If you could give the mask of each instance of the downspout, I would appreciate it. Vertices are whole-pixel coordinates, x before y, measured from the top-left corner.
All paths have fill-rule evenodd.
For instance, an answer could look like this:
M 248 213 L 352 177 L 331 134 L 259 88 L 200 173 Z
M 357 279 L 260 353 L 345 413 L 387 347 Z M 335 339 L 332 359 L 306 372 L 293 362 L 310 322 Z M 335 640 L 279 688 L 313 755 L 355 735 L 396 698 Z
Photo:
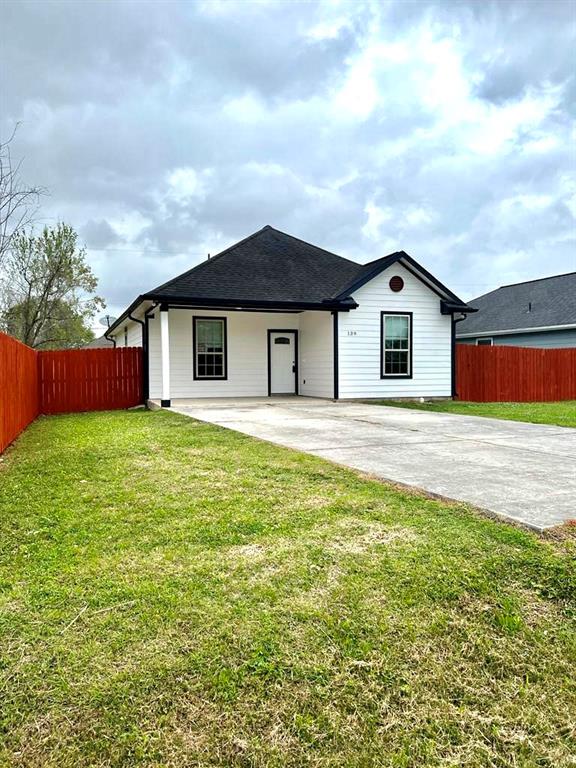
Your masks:
M 466 315 L 465 314 L 458 318 L 455 318 L 454 314 L 452 314 L 451 343 L 451 362 L 452 360 L 451 369 L 451 395 L 453 399 L 458 398 L 457 387 L 456 353 L 456 324 L 466 319 Z
M 106 332 L 105 330 L 104 336 L 106 339 L 112 342 L 114 348 L 116 348 L 117 344 L 116 345 L 116 340 L 113 336 L 112 338 L 108 336 L 109 330 L 107 330 Z
M 158 301 L 153 304 L 144 314 L 143 335 L 143 375 L 144 397 L 145 404 L 149 398 L 149 321 L 151 316 L 150 313 L 154 311 L 158 305 Z
M 147 345 L 146 330 L 146 322 L 135 317 L 129 312 L 127 317 L 131 320 L 141 325 L 142 329 L 142 338 L 143 360 L 142 380 L 143 388 L 143 398 L 145 404 L 148 397 L 148 367 L 146 361 L 146 349 Z

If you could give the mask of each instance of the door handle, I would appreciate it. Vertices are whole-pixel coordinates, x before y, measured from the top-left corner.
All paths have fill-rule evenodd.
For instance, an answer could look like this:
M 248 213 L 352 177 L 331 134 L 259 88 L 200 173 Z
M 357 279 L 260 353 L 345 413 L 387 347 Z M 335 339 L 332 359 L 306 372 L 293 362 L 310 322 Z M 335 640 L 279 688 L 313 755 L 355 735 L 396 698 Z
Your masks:
M 293 363 L 292 366 L 292 372 L 295 373 L 295 363 Z

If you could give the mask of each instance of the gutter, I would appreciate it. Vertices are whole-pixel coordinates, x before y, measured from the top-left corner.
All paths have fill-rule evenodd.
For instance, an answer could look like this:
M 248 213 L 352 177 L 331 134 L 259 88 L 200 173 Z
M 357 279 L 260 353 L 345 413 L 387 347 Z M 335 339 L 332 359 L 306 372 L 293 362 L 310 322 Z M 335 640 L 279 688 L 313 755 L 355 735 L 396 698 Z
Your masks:
M 354 300 L 340 301 L 329 299 L 318 302 L 278 301 L 247 300 L 239 299 L 212 299 L 176 296 L 168 296 L 149 294 L 145 294 L 139 297 L 140 301 L 150 300 L 170 305 L 175 308 L 180 306 L 187 308 L 193 307 L 202 308 L 236 309 L 240 310 L 244 309 L 265 310 L 270 309 L 301 310 L 320 310 L 331 311 L 337 309 L 343 311 L 357 308 L 358 304 Z
M 520 328 L 500 330 L 492 330 L 494 331 L 484 330 L 480 331 L 463 333 L 458 335 L 458 338 L 472 338 L 484 336 L 500 336 L 521 333 L 535 333 L 552 331 L 556 331 L 576 329 L 576 323 L 559 325 L 549 326 L 539 326 L 528 328 Z

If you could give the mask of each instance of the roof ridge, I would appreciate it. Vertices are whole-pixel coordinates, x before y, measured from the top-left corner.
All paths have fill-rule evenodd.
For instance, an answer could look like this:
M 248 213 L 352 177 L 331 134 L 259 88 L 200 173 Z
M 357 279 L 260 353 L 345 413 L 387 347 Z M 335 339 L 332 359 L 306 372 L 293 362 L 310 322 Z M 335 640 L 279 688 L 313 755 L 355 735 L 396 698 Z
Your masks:
M 252 239 L 267 229 L 273 229 L 270 225 L 266 225 L 250 235 L 235 243 L 213 256 L 203 261 L 189 269 L 147 292 L 143 295 L 153 294 L 163 289 L 171 283 L 187 276 L 193 272 L 203 267 L 225 255 L 230 251 Z
M 530 283 L 570 276 L 571 275 L 576 275 L 576 271 L 572 271 L 574 272 L 563 273 L 524 281 L 520 281 L 516 283 L 502 285 L 493 290 L 499 290 L 503 288 L 514 287 L 514 286 L 523 285 Z
M 405 251 L 401 250 L 400 251 L 396 251 L 368 262 L 361 266 L 366 267 L 375 264 L 383 260 L 400 254 L 407 255 Z
M 268 229 L 290 238 L 310 247 L 328 254 L 342 260 L 359 267 L 364 266 L 356 262 L 347 258 L 314 244 L 309 242 L 271 226 L 272 225 L 266 225 L 261 231 Z

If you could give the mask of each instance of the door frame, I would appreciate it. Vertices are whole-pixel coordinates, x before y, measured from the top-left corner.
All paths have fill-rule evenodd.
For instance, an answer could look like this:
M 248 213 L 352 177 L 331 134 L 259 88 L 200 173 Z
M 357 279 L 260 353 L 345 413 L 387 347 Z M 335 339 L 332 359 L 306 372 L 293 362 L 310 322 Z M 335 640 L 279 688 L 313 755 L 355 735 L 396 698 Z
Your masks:
M 294 394 L 299 395 L 299 362 L 298 333 L 298 329 L 280 329 L 272 328 L 267 330 L 267 367 L 268 389 L 268 396 L 272 396 L 271 389 L 272 368 L 271 351 L 271 336 L 276 333 L 289 334 L 294 334 L 294 351 L 295 359 L 294 382 Z

